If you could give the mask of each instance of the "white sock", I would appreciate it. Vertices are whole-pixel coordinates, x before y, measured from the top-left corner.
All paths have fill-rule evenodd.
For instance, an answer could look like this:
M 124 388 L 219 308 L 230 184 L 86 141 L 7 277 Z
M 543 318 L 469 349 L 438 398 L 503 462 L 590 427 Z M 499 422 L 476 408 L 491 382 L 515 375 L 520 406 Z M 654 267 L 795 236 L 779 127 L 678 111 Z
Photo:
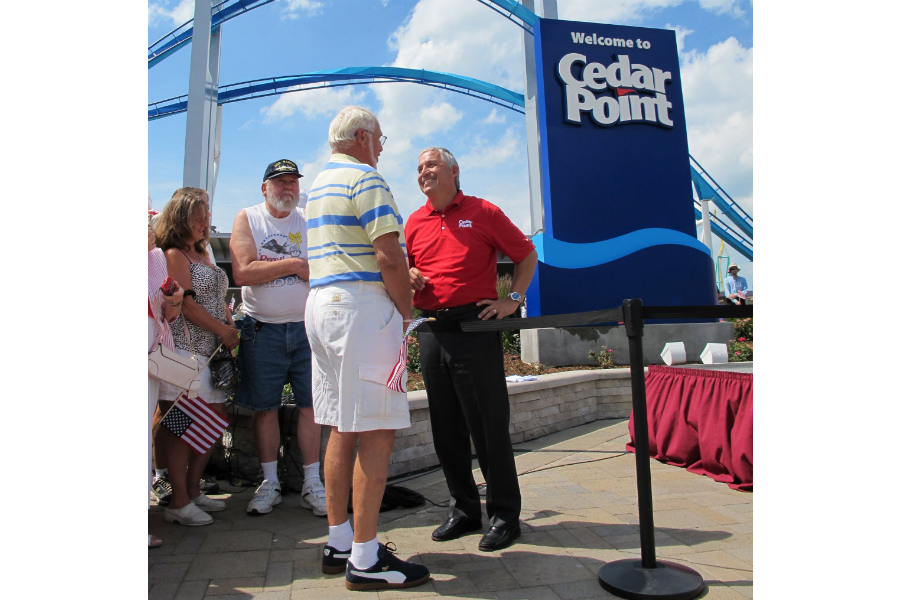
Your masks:
M 279 481 L 277 474 L 277 460 L 265 463 L 261 463 L 264 479 L 268 480 L 274 483 L 278 483 Z
M 354 567 L 361 570 L 367 569 L 373 566 L 377 561 L 377 553 L 379 548 L 376 537 L 371 540 L 363 543 L 353 542 L 350 560 Z
M 166 468 L 160 468 L 162 469 L 157 468 L 156 470 L 155 468 L 155 476 L 158 477 L 163 477 L 168 474 L 168 469 Z
M 328 543 L 326 544 L 339 551 L 344 552 L 351 549 L 353 542 L 353 530 L 349 519 L 344 523 L 337 526 L 329 526 Z
M 303 466 L 304 474 L 304 486 L 309 483 L 321 482 L 319 472 L 320 466 L 320 462 L 316 462 L 311 464 Z

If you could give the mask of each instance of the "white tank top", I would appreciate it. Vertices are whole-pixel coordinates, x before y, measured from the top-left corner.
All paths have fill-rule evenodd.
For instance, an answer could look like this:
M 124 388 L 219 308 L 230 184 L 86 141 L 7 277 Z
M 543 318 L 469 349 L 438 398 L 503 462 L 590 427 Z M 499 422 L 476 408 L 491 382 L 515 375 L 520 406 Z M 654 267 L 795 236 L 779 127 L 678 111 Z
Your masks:
M 263 203 L 245 209 L 257 251 L 257 260 L 276 261 L 288 258 L 301 258 L 308 259 L 307 242 L 307 230 L 304 209 L 298 207 L 286 217 L 278 219 L 271 215 Z M 300 279 L 297 275 L 289 275 L 264 284 L 242 287 L 242 295 L 245 313 L 260 321 L 270 323 L 283 323 L 303 321 L 306 303 L 310 290 L 309 283 Z

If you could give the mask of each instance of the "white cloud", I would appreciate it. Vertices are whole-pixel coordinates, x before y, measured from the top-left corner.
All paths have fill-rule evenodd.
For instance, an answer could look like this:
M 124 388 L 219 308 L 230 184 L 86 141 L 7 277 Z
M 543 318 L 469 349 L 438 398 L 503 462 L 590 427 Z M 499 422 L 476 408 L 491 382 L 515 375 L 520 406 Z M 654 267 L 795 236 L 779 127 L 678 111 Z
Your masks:
M 753 150 L 753 48 L 745 49 L 733 37 L 709 48 L 706 53 L 691 51 L 684 54 L 681 71 L 691 153 L 701 164 L 733 198 L 740 196 L 752 196 Z
M 686 36 L 695 32 L 691 30 L 678 25 L 666 24 L 665 29 L 670 29 L 675 31 L 676 37 L 676 45 L 679 56 L 682 56 L 684 51 L 685 45 L 684 45 Z
M 724 14 L 739 17 L 745 14 L 739 5 L 739 0 L 698 0 L 701 7 L 705 10 L 718 14 Z
M 289 117 L 300 111 L 305 117 L 333 116 L 340 107 L 351 104 L 361 104 L 368 93 L 364 87 L 350 86 L 341 86 L 306 90 L 283 94 L 271 105 L 259 110 L 264 117 L 263 122 L 267 124 Z
M 491 169 L 507 161 L 524 149 L 524 142 L 516 132 L 516 128 L 510 127 L 505 132 L 502 138 L 498 141 L 485 141 L 480 134 L 476 139 L 474 147 L 468 152 L 457 159 L 461 170 Z
M 286 5 L 283 10 L 282 15 L 282 19 L 297 19 L 303 15 L 312 16 L 320 13 L 325 3 L 315 0 L 285 0 Z
M 601 2 L 597 0 L 558 0 L 558 10 L 560 19 L 590 22 L 625 24 L 634 24 L 653 13 L 665 8 L 682 5 L 685 0 L 605 0 Z M 725 14 L 737 17 L 742 16 L 744 12 L 739 5 L 741 0 L 697 0 L 702 9 L 718 14 Z
M 602 2 L 595 0 L 558 0 L 559 19 L 592 22 L 626 24 L 633 24 L 648 14 L 661 9 L 682 4 L 683 0 L 606 0 Z
M 157 24 L 163 20 L 169 20 L 174 28 L 194 18 L 194 0 L 180 0 L 174 8 L 169 9 L 169 1 L 150 3 L 148 6 L 148 21 L 151 26 Z
M 506 114 L 499 114 L 497 108 L 493 108 L 490 114 L 485 118 L 480 121 L 483 124 L 501 124 L 506 122 Z
M 312 160 L 300 163 L 300 171 L 304 176 L 300 181 L 300 187 L 309 193 L 312 184 L 317 175 L 319 174 L 324 166 L 330 159 L 332 152 L 327 140 L 317 151 L 315 156 Z
M 448 11 L 446 0 L 420 0 L 407 19 L 389 38 L 389 47 L 397 52 L 391 66 L 445 72 L 470 77 L 519 91 L 523 89 L 523 31 L 475 1 L 455 2 L 452 11 Z M 492 154 L 489 142 L 468 137 L 476 118 L 485 124 L 502 123 L 506 118 L 495 110 L 485 117 L 469 114 L 481 110 L 482 103 L 465 100 L 458 94 L 437 91 L 433 88 L 404 83 L 372 86 L 381 104 L 377 112 L 388 141 L 378 167 L 390 184 L 402 213 L 406 216 L 424 202 L 415 177 L 419 149 L 433 145 L 445 146 L 458 157 L 478 151 L 484 157 Z M 488 193 L 487 179 L 498 179 L 496 172 L 486 176 L 479 163 L 467 164 L 460 159 L 467 193 L 479 195 L 497 203 Z M 504 189 L 508 195 L 515 182 L 524 179 L 524 169 L 512 164 L 509 172 L 499 177 L 512 180 Z M 514 118 L 514 128 L 521 128 L 524 137 L 524 119 Z M 505 146 L 500 151 L 507 155 L 510 151 Z

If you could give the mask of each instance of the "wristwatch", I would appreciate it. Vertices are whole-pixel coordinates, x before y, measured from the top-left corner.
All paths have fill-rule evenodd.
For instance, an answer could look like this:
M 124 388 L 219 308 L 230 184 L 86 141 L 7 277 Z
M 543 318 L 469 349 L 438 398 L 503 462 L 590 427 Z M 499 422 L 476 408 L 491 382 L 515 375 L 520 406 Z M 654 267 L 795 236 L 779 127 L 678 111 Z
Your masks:
M 511 299 L 517 302 L 517 303 L 521 303 L 523 296 L 517 292 L 513 291 L 508 294 L 507 298 Z

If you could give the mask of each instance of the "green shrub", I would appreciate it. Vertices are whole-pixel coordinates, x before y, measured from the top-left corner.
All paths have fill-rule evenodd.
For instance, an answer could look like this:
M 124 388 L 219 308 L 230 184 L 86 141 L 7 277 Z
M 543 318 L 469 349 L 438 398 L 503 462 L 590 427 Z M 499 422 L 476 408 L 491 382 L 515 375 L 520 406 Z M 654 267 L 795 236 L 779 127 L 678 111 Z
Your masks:
M 520 330 L 507 330 L 501 332 L 502 336 L 502 347 L 504 353 L 512 353 L 520 356 L 521 351 Z
M 418 332 L 415 331 L 410 334 L 408 344 L 408 351 L 407 368 L 409 373 L 421 373 L 421 362 L 420 358 L 419 345 L 417 337 Z
M 753 342 L 753 322 L 752 318 L 739 319 L 731 318 L 726 320 L 735 324 L 734 334 L 735 340 L 742 337 L 749 341 Z
M 752 347 L 748 342 L 747 338 L 743 337 L 740 337 L 733 340 L 730 340 L 728 344 L 728 356 L 729 362 L 749 362 L 753 360 L 753 352 Z
M 593 351 L 594 350 L 589 351 L 588 357 L 593 360 L 596 361 L 601 369 L 615 368 L 615 365 L 613 361 L 613 350 L 603 346 L 600 350 L 599 354 Z

